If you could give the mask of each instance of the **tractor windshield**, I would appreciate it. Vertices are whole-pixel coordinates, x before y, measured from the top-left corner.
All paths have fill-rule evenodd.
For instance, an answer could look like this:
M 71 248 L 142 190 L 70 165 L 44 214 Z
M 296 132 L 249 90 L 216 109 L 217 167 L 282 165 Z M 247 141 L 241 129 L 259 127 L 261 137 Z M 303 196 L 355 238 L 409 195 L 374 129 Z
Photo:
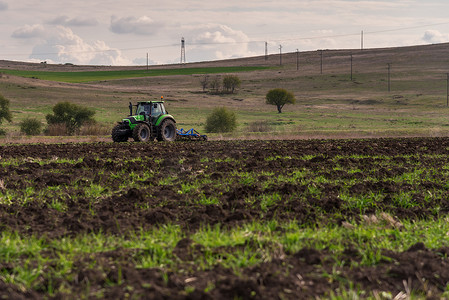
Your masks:
M 139 103 L 136 110 L 136 115 L 140 115 L 144 112 L 147 116 L 151 115 L 153 117 L 157 117 L 166 113 L 163 103 Z
M 139 104 L 136 109 L 136 115 L 140 115 L 143 111 L 145 114 L 146 115 L 150 115 L 151 111 L 151 104 L 143 103 L 141 104 Z

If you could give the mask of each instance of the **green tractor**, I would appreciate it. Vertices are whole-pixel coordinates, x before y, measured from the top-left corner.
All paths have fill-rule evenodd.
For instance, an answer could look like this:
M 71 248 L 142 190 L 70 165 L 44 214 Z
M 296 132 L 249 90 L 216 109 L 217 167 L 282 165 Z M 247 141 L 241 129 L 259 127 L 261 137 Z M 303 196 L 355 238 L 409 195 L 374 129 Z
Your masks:
M 147 142 L 156 139 L 159 141 L 173 141 L 177 138 L 176 122 L 172 115 L 168 114 L 165 109 L 163 101 L 147 101 L 143 102 L 139 102 L 135 105 L 129 104 L 130 115 L 117 124 L 112 130 L 112 138 L 114 142 L 126 142 L 131 137 L 138 142 Z M 133 115 L 133 107 L 135 107 L 135 112 Z

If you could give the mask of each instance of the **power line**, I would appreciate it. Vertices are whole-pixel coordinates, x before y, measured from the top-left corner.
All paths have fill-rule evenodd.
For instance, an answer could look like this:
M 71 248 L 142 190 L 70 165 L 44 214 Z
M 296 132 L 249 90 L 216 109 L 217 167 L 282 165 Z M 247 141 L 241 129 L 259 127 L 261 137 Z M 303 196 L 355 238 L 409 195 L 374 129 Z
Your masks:
M 163 45 L 158 45 L 139 47 L 127 48 L 105 49 L 74 51 L 67 51 L 67 53 L 76 54 L 97 53 L 117 51 L 134 51 L 152 49 L 161 48 L 176 47 L 180 44 L 165 44 Z M 355 33 L 351 33 L 328 35 L 302 37 L 298 37 L 269 40 L 272 43 L 279 43 L 289 41 L 311 40 L 316 39 L 337 38 L 341 37 L 360 36 L 360 32 Z M 391 32 L 408 30 L 449 24 L 449 22 L 440 22 L 442 23 L 437 23 L 413 26 L 373 31 L 362 31 L 363 35 L 370 34 L 375 34 Z M 220 42 L 189 42 L 189 45 L 193 46 L 212 45 L 230 45 L 241 44 L 264 43 L 268 42 L 265 40 L 250 40 L 244 41 Z M 7 56 L 27 56 L 31 54 L 27 53 L 1 53 L 0 55 Z M 41 53 L 33 53 L 35 56 L 59 54 L 61 52 L 43 52 Z M 48 45 L 51 46 L 56 46 L 61 44 Z
M 326 35 L 316 36 L 302 37 L 298 37 L 286 39 L 282 39 L 272 40 L 270 41 L 277 42 L 285 41 L 306 40 L 317 39 L 332 38 L 343 37 L 356 36 L 360 36 L 360 32 L 356 32 L 358 33 L 348 33 L 344 34 Z M 407 27 L 403 27 L 399 28 L 382 30 L 374 31 L 362 31 L 364 35 L 365 34 L 375 34 L 389 32 L 401 31 L 406 30 L 415 29 L 434 26 L 443 25 L 449 24 L 449 22 L 445 22 L 441 23 L 438 23 L 423 25 Z

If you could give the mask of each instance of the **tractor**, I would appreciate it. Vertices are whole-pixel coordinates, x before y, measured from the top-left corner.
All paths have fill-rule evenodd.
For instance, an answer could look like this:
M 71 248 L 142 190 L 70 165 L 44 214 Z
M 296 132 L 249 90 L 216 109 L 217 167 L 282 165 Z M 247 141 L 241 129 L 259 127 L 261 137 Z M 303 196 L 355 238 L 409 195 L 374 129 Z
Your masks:
M 176 122 L 172 115 L 168 114 L 164 106 L 164 102 L 162 101 L 149 101 L 139 102 L 134 106 L 130 101 L 129 105 L 130 115 L 117 124 L 112 130 L 112 138 L 114 142 L 126 142 L 131 137 L 137 142 L 147 142 L 156 139 L 159 141 L 175 141 L 177 136 Z M 135 107 L 134 115 L 133 112 L 133 108 Z

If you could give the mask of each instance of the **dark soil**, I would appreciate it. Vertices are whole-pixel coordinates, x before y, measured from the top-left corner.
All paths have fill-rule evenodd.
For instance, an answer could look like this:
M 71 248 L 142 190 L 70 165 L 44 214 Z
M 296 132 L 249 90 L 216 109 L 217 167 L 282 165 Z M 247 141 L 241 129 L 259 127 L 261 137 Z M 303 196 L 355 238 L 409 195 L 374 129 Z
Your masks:
M 249 222 L 275 219 L 280 222 L 293 220 L 305 226 L 333 224 L 361 220 L 362 216 L 385 211 L 398 220 L 436 219 L 449 213 L 449 190 L 441 168 L 449 163 L 449 138 L 411 138 L 404 139 L 210 142 L 61 144 L 0 146 L 0 163 L 12 158 L 16 162 L 0 168 L 0 193 L 12 192 L 21 200 L 0 205 L 0 230 L 54 239 L 94 232 L 123 236 L 141 228 L 145 230 L 166 224 L 179 224 L 187 236 L 202 226 L 219 224 L 223 228 L 229 228 Z M 438 297 L 444 292 L 449 281 L 449 248 L 428 249 L 420 242 L 405 252 L 381 251 L 385 259 L 380 264 L 368 267 L 353 267 L 350 262 L 362 260 L 356 250 L 350 247 L 345 252 L 347 264 L 337 267 L 331 252 L 305 248 L 296 253 L 280 253 L 274 260 L 235 272 L 222 266 L 207 270 L 198 269 L 188 263 L 202 254 L 202 246 L 185 237 L 174 249 L 173 254 L 189 273 L 158 269 L 137 269 L 132 258 L 139 254 L 128 248 L 82 256 L 72 269 L 73 282 L 63 282 L 48 274 L 42 275 L 40 288 L 24 290 L 3 282 L 0 276 L 0 296 L 12 299 L 45 298 L 49 286 L 69 285 L 73 295 L 61 294 L 54 297 L 72 298 L 102 289 L 104 298 L 193 299 L 305 299 L 328 295 L 353 281 L 361 290 L 390 292 L 393 296 L 408 289 L 429 298 Z M 378 202 L 360 207 L 350 206 L 337 196 L 343 189 L 350 196 L 372 193 L 382 195 Z M 418 184 L 399 183 L 393 179 L 417 168 L 425 169 Z M 281 176 L 292 177 L 296 171 L 307 171 L 310 177 L 303 183 L 275 180 Z M 406 191 L 413 195 L 413 205 L 402 205 L 393 196 Z M 282 200 L 264 207 L 259 196 L 277 194 Z M 344 186 L 314 180 L 319 177 L 334 183 L 339 178 L 352 184 Z M 9 273 L 13 266 L 0 262 L 0 273 Z M 102 192 L 96 195 L 86 192 L 93 185 L 102 187 Z M 198 198 L 216 199 L 213 204 L 200 204 Z M 24 201 L 28 189 L 33 191 L 33 201 Z M 185 189 L 185 185 L 206 182 L 198 188 Z M 246 181 L 239 174 L 246 173 L 257 177 Z M 429 191 L 438 196 L 429 202 L 426 197 Z M 61 209 L 55 209 L 54 202 L 63 204 Z M 315 192 L 310 191 L 310 181 L 314 186 Z M 234 249 L 217 249 L 226 253 Z M 187 286 L 195 288 L 188 292 Z

